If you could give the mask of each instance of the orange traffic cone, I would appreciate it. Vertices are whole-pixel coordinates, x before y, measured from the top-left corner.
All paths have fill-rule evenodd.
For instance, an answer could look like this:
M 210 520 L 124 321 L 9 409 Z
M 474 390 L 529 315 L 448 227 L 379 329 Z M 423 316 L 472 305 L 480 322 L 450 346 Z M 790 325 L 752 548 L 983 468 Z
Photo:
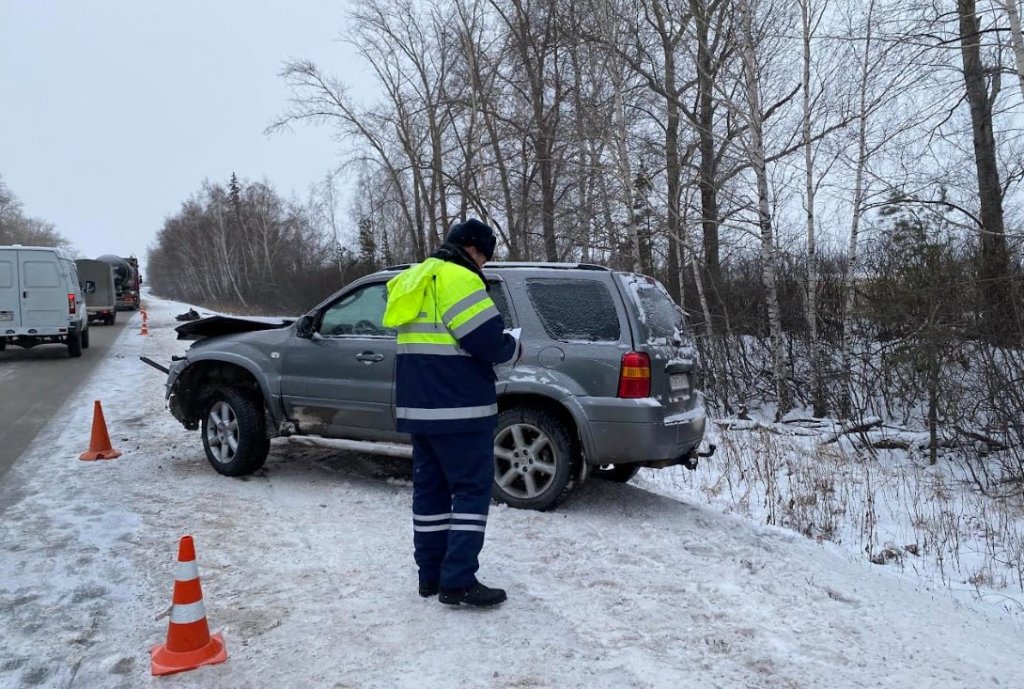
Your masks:
M 101 403 L 97 399 L 94 403 L 94 413 L 89 450 L 79 456 L 81 460 L 113 459 L 121 456 L 122 453 L 112 448 L 103 413 Z
M 204 665 L 220 663 L 227 660 L 226 646 L 220 634 L 210 636 L 195 557 L 193 537 L 187 534 L 180 539 L 167 640 L 164 645 L 154 646 L 151 650 L 151 669 L 154 676 L 166 675 L 194 669 Z
M 141 326 L 140 335 L 143 336 L 149 336 L 148 322 L 144 319 Z

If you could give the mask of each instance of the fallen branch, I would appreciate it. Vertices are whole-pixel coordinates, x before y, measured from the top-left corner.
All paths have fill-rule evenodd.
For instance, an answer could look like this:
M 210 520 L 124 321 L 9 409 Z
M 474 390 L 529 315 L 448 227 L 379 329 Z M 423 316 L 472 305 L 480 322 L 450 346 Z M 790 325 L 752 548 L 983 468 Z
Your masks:
M 990 450 L 1008 450 L 1008 445 L 996 439 L 978 432 L 962 428 L 958 424 L 952 427 L 961 435 L 971 439 L 986 444 Z
M 840 429 L 831 434 L 828 438 L 823 441 L 822 444 L 830 444 L 838 441 L 842 436 L 855 433 L 865 433 L 871 429 L 882 425 L 882 420 L 877 417 L 870 417 L 861 421 L 857 421 L 847 422 L 841 425 Z

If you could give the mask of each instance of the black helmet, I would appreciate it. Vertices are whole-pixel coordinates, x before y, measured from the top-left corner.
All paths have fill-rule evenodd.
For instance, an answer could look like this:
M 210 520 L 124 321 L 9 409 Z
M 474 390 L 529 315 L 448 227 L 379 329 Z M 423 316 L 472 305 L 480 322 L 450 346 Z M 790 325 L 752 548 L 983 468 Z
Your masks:
M 492 258 L 496 247 L 497 239 L 492 228 L 478 219 L 471 218 L 455 225 L 451 229 L 446 239 L 447 242 L 462 246 L 472 246 L 479 250 L 489 262 Z

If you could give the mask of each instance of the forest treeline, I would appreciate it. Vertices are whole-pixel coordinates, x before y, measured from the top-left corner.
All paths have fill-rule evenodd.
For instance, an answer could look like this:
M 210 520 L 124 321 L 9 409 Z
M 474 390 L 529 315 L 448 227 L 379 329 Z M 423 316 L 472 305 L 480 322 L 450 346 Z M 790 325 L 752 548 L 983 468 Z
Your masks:
M 1024 44 L 1017 0 L 441 0 L 360 0 L 351 5 L 341 35 L 358 52 L 379 96 L 367 103 L 354 99 L 345 80 L 352 67 L 293 60 L 281 72 L 293 95 L 269 130 L 309 124 L 331 127 L 345 158 L 354 202 L 340 219 L 332 175 L 303 202 L 282 200 L 265 182 L 208 183 L 165 224 L 151 257 L 151 284 L 190 301 L 232 302 L 254 310 L 304 309 L 342 283 L 382 265 L 421 259 L 436 247 L 453 221 L 479 216 L 497 228 L 506 259 L 593 262 L 658 276 L 687 311 L 701 352 L 710 404 L 726 414 L 753 405 L 854 419 L 874 414 L 921 423 L 933 431 L 933 450 L 968 433 L 1009 445 L 1024 407 L 1016 392 L 1021 338 L 1021 181 L 1024 177 Z

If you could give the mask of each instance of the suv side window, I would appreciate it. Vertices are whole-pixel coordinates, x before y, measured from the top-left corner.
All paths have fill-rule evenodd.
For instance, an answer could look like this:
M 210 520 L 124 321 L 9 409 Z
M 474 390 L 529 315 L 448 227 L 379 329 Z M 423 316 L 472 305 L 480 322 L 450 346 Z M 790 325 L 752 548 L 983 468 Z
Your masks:
M 513 328 L 514 321 L 506 292 L 503 283 L 498 281 L 489 282 L 490 289 L 488 295 L 491 298 L 503 319 L 506 328 Z
M 325 337 L 354 336 L 362 336 L 395 337 L 397 333 L 394 329 L 386 328 L 381 324 L 386 305 L 387 295 L 385 283 L 374 283 L 360 288 L 348 294 L 327 308 L 322 317 L 319 329 L 320 334 Z
M 526 280 L 527 293 L 548 335 L 553 339 L 563 341 L 608 342 L 618 342 L 620 338 L 619 318 L 611 295 L 605 283 L 594 280 L 560 279 L 547 279 L 538 278 Z

